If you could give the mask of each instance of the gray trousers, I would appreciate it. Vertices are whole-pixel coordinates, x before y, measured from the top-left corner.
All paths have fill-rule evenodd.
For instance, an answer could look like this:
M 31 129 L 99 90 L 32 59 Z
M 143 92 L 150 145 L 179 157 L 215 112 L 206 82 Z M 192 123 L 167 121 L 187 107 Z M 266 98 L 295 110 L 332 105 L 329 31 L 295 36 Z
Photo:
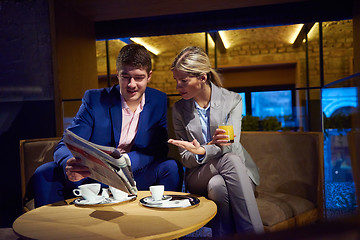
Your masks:
M 213 159 L 195 169 L 191 169 L 190 174 L 186 176 L 186 181 L 188 189 L 191 193 L 206 196 L 217 204 L 218 210 L 217 214 L 211 223 L 212 231 L 214 237 L 225 236 L 237 233 L 263 233 L 264 229 L 255 198 L 254 193 L 255 186 L 252 181 L 248 176 L 246 172 L 246 167 L 238 155 L 232 153 L 228 153 L 217 159 Z

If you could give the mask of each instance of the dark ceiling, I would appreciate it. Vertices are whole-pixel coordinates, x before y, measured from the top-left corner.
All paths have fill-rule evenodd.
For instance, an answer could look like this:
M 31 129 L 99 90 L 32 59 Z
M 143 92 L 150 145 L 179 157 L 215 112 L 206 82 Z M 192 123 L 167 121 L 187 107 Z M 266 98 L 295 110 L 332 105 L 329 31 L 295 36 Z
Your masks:
M 303 2 L 306 0 L 226 0 L 145 0 L 79 0 L 60 0 L 61 3 L 71 8 L 80 14 L 95 22 L 107 21 L 125 19 L 171 15 L 177 14 L 192 13 L 205 12 L 209 11 L 230 9 L 260 6 L 265 6 L 277 4 L 282 4 L 298 2 Z
M 340 4 L 339 1 L 331 0 L 324 1 L 320 0 L 239 0 L 235 1 L 229 0 L 171 0 L 155 0 L 151 1 L 135 0 L 109 0 L 105 1 L 99 0 L 63 0 L 61 3 L 94 22 L 97 39 L 108 39 L 126 37 L 137 37 L 167 35 L 184 33 L 207 32 L 217 30 L 248 28 L 312 22 L 331 21 L 347 19 L 352 18 L 352 10 L 353 2 L 358 0 L 342 0 Z

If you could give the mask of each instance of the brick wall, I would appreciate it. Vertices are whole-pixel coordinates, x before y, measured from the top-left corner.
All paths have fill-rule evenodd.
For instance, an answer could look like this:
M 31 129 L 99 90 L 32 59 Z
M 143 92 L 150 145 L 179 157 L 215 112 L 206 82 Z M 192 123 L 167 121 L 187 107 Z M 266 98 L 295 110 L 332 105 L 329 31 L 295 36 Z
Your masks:
M 218 67 L 261 65 L 294 62 L 297 64 L 297 74 L 296 87 L 306 87 L 306 59 L 305 42 L 300 47 L 294 48 L 291 43 L 279 42 L 268 36 L 265 36 L 261 41 L 241 41 L 241 43 L 228 49 L 225 54 L 217 53 Z M 353 73 L 353 43 L 352 20 L 343 20 L 345 21 L 327 22 L 323 23 L 323 45 L 324 67 L 324 79 L 326 84 L 347 76 Z M 153 75 L 149 86 L 159 89 L 169 94 L 176 94 L 176 84 L 169 69 L 172 62 L 177 53 L 181 48 L 172 51 L 164 52 L 154 58 L 154 64 Z M 318 32 L 318 28 L 315 24 L 313 33 L 309 34 L 308 54 L 309 58 L 309 79 L 311 87 L 320 86 L 319 44 Z M 209 55 L 214 67 L 214 50 L 210 46 Z M 118 45 L 116 45 L 116 51 L 110 55 L 110 59 L 115 59 L 118 51 Z M 111 60 L 111 71 L 115 73 L 115 61 Z M 100 66 L 98 71 L 106 72 L 106 68 Z M 250 29 L 247 31 L 261 31 L 261 29 Z M 103 62 L 105 60 L 98 60 Z

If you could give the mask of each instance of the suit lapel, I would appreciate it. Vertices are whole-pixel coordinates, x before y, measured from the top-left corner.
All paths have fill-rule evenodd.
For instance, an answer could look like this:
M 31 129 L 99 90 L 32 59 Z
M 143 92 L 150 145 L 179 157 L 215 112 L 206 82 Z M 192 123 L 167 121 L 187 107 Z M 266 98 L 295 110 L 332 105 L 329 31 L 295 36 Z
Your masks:
M 218 127 L 222 123 L 224 119 L 222 119 L 223 117 L 223 111 L 224 107 L 225 106 L 221 107 L 221 97 L 222 99 L 221 93 L 219 88 L 212 83 L 211 84 L 212 93 L 211 96 L 211 101 L 210 106 L 211 104 L 210 111 L 210 133 L 213 135 L 215 131 Z
M 119 143 L 121 130 L 122 122 L 122 107 L 121 102 L 119 85 L 118 85 L 111 90 L 111 105 L 109 110 L 110 114 L 112 129 L 113 136 L 112 136 L 115 146 L 113 147 L 117 147 Z
M 152 106 L 152 102 L 150 99 L 151 97 L 149 93 L 146 93 L 149 91 L 145 91 L 145 103 L 143 108 L 140 114 L 139 118 L 137 134 L 135 136 L 134 140 L 134 144 L 141 144 L 139 143 L 144 141 L 142 141 L 144 137 L 145 135 L 146 137 L 147 128 L 148 126 L 151 113 Z
M 211 90 L 212 88 L 210 107 L 210 134 L 213 135 L 218 126 L 225 120 L 225 116 L 223 112 L 224 106 L 221 106 L 222 98 L 221 92 L 219 88 L 212 83 L 211 84 Z M 202 133 L 202 129 L 200 121 L 197 110 L 195 107 L 194 100 L 192 99 L 185 102 L 183 110 L 187 112 L 183 115 L 186 117 L 185 122 L 191 136 L 199 141 L 200 145 L 205 143 Z
M 202 134 L 202 129 L 199 116 L 198 115 L 197 109 L 195 107 L 194 100 L 192 99 L 185 102 L 184 107 L 185 114 L 183 114 L 185 122 L 186 127 L 187 126 L 189 134 L 190 134 L 193 139 L 197 139 L 201 145 L 205 143 Z

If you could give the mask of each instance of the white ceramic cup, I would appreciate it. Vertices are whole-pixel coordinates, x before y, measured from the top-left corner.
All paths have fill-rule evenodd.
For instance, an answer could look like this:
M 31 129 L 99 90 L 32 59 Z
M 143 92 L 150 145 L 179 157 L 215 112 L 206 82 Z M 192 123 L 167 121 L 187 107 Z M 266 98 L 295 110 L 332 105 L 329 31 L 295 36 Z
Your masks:
M 99 183 L 90 183 L 92 184 L 87 184 L 81 185 L 76 189 L 73 190 L 74 195 L 78 196 L 82 196 L 85 200 L 94 201 L 98 195 L 100 191 L 101 187 L 101 184 Z
M 158 201 L 162 199 L 163 198 L 164 190 L 164 185 L 153 185 L 155 186 L 150 186 L 149 190 L 150 190 L 153 200 Z
M 118 189 L 111 186 L 109 186 L 110 192 L 111 190 L 112 195 L 115 200 L 124 200 L 128 197 L 128 193 L 127 193 L 123 191 Z
M 102 191 L 101 196 L 106 197 L 104 198 L 109 198 L 109 189 L 107 188 L 102 188 Z

